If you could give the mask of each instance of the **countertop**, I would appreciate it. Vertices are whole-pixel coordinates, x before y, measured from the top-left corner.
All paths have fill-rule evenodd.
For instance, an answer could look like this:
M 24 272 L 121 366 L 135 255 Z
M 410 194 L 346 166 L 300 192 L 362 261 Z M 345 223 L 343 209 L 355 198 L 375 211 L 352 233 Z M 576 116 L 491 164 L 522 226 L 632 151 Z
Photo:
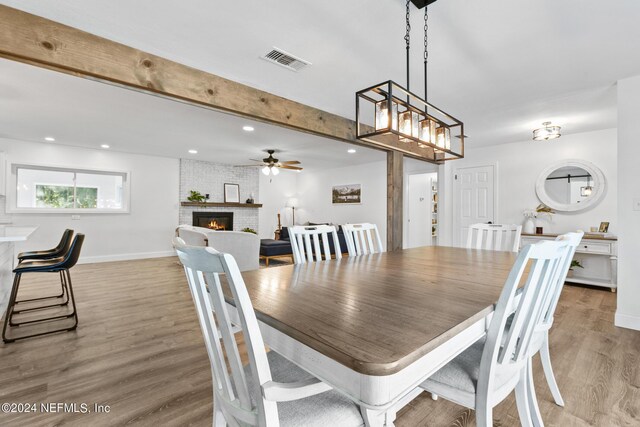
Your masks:
M 0 242 L 9 242 L 26 241 L 30 237 L 32 233 L 36 231 L 38 227 L 36 226 L 20 226 L 2 225 L 0 228 Z

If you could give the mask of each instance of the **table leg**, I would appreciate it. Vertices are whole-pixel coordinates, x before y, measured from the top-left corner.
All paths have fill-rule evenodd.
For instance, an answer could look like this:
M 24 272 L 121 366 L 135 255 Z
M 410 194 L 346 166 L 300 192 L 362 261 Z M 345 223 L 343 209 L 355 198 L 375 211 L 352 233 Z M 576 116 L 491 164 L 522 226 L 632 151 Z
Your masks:
M 396 415 L 395 411 L 383 412 L 376 411 L 368 409 L 361 407 L 360 410 L 366 427 L 393 427 Z

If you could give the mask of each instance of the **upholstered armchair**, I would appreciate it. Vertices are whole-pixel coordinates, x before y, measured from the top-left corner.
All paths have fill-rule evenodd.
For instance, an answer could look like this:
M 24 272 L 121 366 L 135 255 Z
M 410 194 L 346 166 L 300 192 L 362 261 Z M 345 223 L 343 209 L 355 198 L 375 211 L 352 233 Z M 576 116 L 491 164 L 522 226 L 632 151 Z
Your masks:
M 241 271 L 259 270 L 259 262 L 260 240 L 258 236 L 252 233 L 235 231 L 216 231 L 201 227 L 182 225 L 176 229 L 176 235 L 182 238 L 187 245 L 196 246 L 209 246 L 220 252 L 229 253 L 234 257 Z

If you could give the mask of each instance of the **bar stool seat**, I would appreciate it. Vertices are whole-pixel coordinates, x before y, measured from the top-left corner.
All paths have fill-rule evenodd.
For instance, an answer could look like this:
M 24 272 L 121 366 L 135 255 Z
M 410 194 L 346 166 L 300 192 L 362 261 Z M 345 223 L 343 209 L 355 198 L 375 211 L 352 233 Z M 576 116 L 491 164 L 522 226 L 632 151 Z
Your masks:
M 57 257 L 55 258 L 45 259 L 41 259 L 25 260 L 19 263 L 17 267 L 12 271 L 15 273 L 42 272 L 42 271 L 51 272 L 57 272 L 65 269 L 61 267 L 64 263 L 65 259 L 64 257 Z
M 30 251 L 19 253 L 17 257 L 19 261 L 30 259 L 46 259 L 60 257 L 65 255 L 69 248 L 71 244 L 74 231 L 71 229 L 66 229 L 63 234 L 59 243 L 55 248 L 43 250 Z
M 84 234 L 77 234 L 73 240 L 64 256 L 48 259 L 34 259 L 21 261 L 14 270 L 15 275 L 7 309 L 5 315 L 2 337 L 6 344 L 17 340 L 64 331 L 70 331 L 76 329 L 78 322 L 77 313 L 69 269 L 76 265 L 84 239 Z M 37 298 L 19 301 L 16 300 L 22 275 L 27 273 L 59 273 L 63 292 L 67 298 L 63 303 L 58 303 L 42 306 L 32 307 L 21 309 L 16 309 L 16 305 L 20 303 L 38 300 L 44 298 Z M 73 325 L 43 332 L 15 337 L 7 337 L 7 331 L 9 327 L 18 327 L 22 325 L 59 320 L 69 318 L 75 319 Z M 21 322 L 14 321 L 14 315 L 23 312 L 47 309 L 52 307 L 68 305 L 70 301 L 72 305 L 72 312 L 67 314 L 43 317 Z

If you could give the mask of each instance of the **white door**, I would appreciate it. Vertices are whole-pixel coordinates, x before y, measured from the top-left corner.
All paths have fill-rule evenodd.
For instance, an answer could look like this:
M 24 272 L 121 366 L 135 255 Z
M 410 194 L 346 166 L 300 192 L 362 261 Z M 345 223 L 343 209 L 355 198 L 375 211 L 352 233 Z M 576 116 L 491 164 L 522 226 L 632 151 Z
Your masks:
M 424 246 L 428 246 L 432 244 L 431 222 L 431 211 L 430 186 L 432 178 L 438 175 L 434 173 L 429 173 L 425 174 L 414 174 L 408 176 L 408 195 L 407 240 L 406 248 L 410 248 Z
M 494 183 L 495 175 L 495 165 L 490 165 L 458 169 L 454 171 L 453 192 L 453 207 L 454 211 L 453 226 L 453 246 L 464 246 L 466 239 L 469 225 L 477 223 L 495 223 L 494 211 L 495 189 Z

